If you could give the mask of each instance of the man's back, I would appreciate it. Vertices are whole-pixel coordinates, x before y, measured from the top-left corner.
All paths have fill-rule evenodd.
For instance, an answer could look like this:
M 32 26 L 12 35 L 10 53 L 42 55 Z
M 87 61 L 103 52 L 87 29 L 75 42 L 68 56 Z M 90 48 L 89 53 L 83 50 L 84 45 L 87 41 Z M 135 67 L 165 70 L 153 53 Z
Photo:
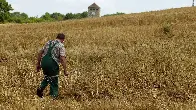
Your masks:
M 57 38 L 56 40 L 52 40 L 48 41 L 42 49 L 43 51 L 42 57 L 43 57 L 47 54 L 49 47 L 50 44 L 53 48 L 54 45 L 54 47 L 51 52 L 53 60 L 54 59 L 59 65 L 60 61 L 60 56 L 65 56 L 65 50 L 63 42 L 62 44 Z

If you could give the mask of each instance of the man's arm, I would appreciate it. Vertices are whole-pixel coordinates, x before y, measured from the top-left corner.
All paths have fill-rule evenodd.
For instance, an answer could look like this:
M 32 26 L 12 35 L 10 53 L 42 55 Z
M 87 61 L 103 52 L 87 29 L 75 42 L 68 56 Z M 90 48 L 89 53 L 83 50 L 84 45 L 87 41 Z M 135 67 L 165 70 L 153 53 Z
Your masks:
M 42 55 L 43 54 L 43 50 L 40 50 L 38 54 L 37 58 L 36 71 L 39 72 L 41 68 L 40 64 Z
M 65 56 L 60 56 L 60 60 L 64 70 L 64 75 L 67 76 L 68 76 L 68 74 L 66 68 L 66 60 Z

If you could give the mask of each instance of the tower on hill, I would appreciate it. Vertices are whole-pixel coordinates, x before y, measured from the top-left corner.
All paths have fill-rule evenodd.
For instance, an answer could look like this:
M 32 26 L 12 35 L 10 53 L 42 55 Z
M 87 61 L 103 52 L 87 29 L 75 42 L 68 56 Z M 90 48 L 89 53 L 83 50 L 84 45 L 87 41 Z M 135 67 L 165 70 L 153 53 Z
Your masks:
M 95 3 L 94 3 L 88 7 L 88 17 L 92 18 L 95 17 L 100 17 L 100 10 L 101 8 Z

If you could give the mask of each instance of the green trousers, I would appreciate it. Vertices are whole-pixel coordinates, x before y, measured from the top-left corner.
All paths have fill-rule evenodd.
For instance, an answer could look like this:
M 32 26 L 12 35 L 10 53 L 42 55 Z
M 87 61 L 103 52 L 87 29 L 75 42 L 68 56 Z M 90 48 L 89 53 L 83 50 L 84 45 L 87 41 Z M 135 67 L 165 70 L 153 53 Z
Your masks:
M 51 97 L 56 98 L 58 95 L 58 76 L 46 76 L 45 74 L 43 81 L 41 83 L 40 87 L 43 91 L 50 83 L 50 96 L 53 96 Z

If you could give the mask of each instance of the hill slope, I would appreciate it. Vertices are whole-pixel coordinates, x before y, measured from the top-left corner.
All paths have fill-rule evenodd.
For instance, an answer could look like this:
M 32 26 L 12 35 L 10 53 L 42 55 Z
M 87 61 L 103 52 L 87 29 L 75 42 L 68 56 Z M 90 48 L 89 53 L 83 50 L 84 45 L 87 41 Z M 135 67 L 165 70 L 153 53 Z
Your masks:
M 195 81 L 196 77 L 196 7 L 184 8 L 134 14 L 97 18 L 91 19 L 73 20 L 60 22 L 33 24 L 13 24 L 0 26 L 0 83 L 1 87 L 0 96 L 1 103 L 0 104 L 2 109 L 91 109 L 143 109 L 195 109 L 196 91 Z M 68 70 L 71 75 L 64 80 L 64 76 L 60 73 L 60 93 L 61 99 L 53 101 L 47 96 L 49 88 L 45 92 L 45 99 L 40 99 L 34 94 L 43 77 L 42 73 L 35 73 L 36 56 L 38 51 L 48 39 L 54 39 L 59 32 L 65 33 L 67 37 L 65 42 L 68 66 Z

